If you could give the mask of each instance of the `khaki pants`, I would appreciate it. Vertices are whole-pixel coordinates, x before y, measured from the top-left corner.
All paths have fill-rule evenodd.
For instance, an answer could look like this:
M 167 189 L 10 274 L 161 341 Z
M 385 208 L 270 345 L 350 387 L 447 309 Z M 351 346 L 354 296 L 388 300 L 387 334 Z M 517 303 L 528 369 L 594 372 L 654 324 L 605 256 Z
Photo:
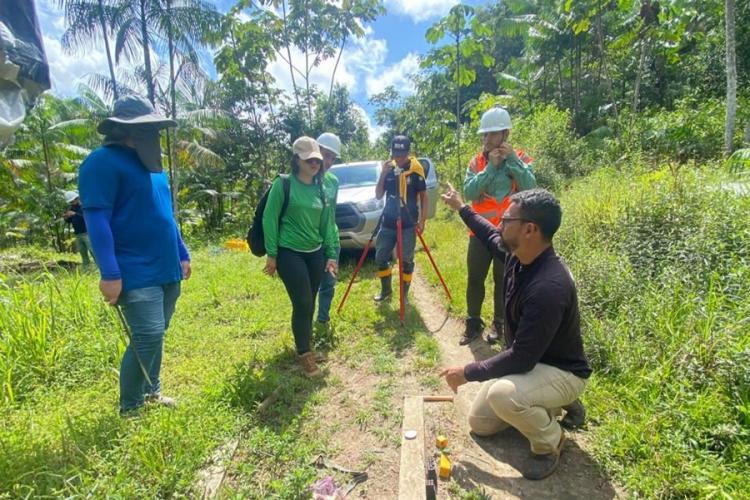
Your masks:
M 530 441 L 531 451 L 536 454 L 548 454 L 556 451 L 562 431 L 555 417 L 560 416 L 562 407 L 575 401 L 583 391 L 587 380 L 578 377 L 571 373 L 546 364 L 539 363 L 528 373 L 510 375 L 484 382 L 472 405 L 469 417 L 469 425 L 473 433 L 482 436 L 490 436 L 510 426 L 514 427 Z

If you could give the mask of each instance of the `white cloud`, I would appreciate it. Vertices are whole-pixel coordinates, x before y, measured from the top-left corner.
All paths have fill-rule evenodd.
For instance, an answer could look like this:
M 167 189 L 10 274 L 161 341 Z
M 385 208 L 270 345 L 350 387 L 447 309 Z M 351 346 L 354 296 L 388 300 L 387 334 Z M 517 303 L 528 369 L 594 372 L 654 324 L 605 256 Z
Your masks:
M 370 142 L 374 142 L 386 131 L 386 127 L 380 126 L 374 124 L 371 118 L 363 108 L 355 104 L 353 107 L 356 112 L 360 113 L 362 117 L 365 121 L 367 125 L 368 131 L 368 137 Z
M 388 86 L 394 86 L 399 92 L 408 94 L 414 92 L 414 84 L 410 76 L 419 70 L 419 56 L 414 53 L 409 53 L 400 61 L 378 72 L 367 77 L 366 86 L 368 96 L 381 92 Z
M 335 82 L 346 87 L 353 94 L 363 87 L 367 79 L 382 69 L 387 53 L 387 45 L 385 40 L 372 37 L 371 29 L 364 37 L 355 40 L 352 44 L 345 47 L 335 74 Z M 282 49 L 281 55 L 268 65 L 268 71 L 276 80 L 278 85 L 290 95 L 293 95 L 293 88 L 289 65 L 286 59 L 287 55 L 286 51 Z M 317 85 L 322 91 L 327 92 L 330 87 L 330 81 L 333 70 L 336 65 L 336 56 L 325 60 L 310 71 L 310 85 Z M 304 53 L 293 47 L 291 51 L 294 66 L 302 72 L 305 72 L 305 57 Z M 301 74 L 295 71 L 294 79 L 298 89 L 304 89 L 304 79 Z
M 267 70 L 276 80 L 278 85 L 287 92 L 290 96 L 293 95 L 293 90 L 292 79 L 288 62 L 280 57 L 268 65 Z M 330 80 L 335 64 L 335 58 L 330 58 L 310 70 L 310 85 L 317 85 L 321 90 L 328 91 L 330 84 Z M 335 77 L 336 82 L 345 86 L 351 90 L 356 84 L 356 78 L 348 69 L 345 64 L 340 63 L 337 69 Z M 305 73 L 305 58 L 304 53 L 293 47 L 291 50 L 292 58 L 295 67 L 301 72 Z M 301 73 L 295 71 L 294 78 L 297 88 L 301 91 L 305 89 L 305 81 Z M 286 58 L 286 52 L 283 52 L 284 58 Z
M 443 16 L 449 12 L 450 8 L 458 3 L 458 0 L 386 0 L 386 6 L 389 12 L 399 13 L 408 16 L 416 23 Z
M 105 53 L 101 50 L 89 48 L 83 57 L 79 54 L 71 55 L 62 50 L 59 40 L 44 36 L 44 44 L 52 81 L 52 92 L 57 95 L 64 96 L 72 96 L 77 94 L 76 87 L 89 73 L 107 73 L 107 62 Z

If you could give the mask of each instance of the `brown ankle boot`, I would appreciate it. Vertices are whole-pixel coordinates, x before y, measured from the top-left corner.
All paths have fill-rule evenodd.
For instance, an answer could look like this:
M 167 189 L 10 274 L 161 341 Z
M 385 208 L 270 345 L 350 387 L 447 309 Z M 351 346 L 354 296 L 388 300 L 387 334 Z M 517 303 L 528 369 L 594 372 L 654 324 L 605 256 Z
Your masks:
M 306 377 L 313 378 L 318 377 L 322 375 L 322 373 L 317 366 L 315 353 L 309 351 L 299 356 L 298 357 L 299 364 L 302 368 L 304 373 Z

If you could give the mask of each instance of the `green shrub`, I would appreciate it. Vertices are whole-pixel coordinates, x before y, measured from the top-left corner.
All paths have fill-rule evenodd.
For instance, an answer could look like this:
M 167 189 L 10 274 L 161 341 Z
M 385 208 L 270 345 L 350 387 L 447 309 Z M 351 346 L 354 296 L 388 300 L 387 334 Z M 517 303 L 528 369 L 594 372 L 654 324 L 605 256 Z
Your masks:
M 562 185 L 564 180 L 583 175 L 589 172 L 592 166 L 584 157 L 584 142 L 576 136 L 572 126 L 570 111 L 558 109 L 555 105 L 547 105 L 531 114 L 515 120 L 511 138 L 513 144 L 519 146 L 534 158 L 534 171 L 539 185 L 551 189 L 555 189 Z
M 585 395 L 597 427 L 592 430 L 596 457 L 618 476 L 632 494 L 650 497 L 674 497 L 739 496 L 744 495 L 750 455 L 750 338 L 746 319 L 750 316 L 750 198 L 722 189 L 723 178 L 711 168 L 686 170 L 667 166 L 649 173 L 601 171 L 578 183 L 561 196 L 565 216 L 555 244 L 570 266 L 578 284 L 586 349 L 596 372 Z
M 663 158 L 670 158 L 679 162 L 683 162 L 692 159 L 699 161 L 715 158 L 721 155 L 724 145 L 724 129 L 725 105 L 723 101 L 718 99 L 697 100 L 693 98 L 686 98 L 677 101 L 673 110 L 646 111 L 641 113 L 634 119 L 631 115 L 621 117 L 621 123 L 624 128 L 631 128 L 642 150 L 655 154 Z

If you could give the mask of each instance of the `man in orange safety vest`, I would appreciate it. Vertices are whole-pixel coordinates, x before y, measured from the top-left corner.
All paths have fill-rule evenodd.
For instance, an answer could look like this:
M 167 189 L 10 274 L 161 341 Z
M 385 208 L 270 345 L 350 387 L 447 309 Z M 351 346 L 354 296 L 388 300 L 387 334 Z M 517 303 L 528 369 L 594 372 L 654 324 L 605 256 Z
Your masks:
M 467 169 L 463 189 L 464 196 L 475 211 L 494 225 L 498 225 L 510 202 L 510 196 L 516 192 L 536 188 L 536 180 L 531 167 L 532 159 L 520 150 L 514 150 L 508 141 L 511 127 L 510 116 L 505 108 L 495 107 L 482 114 L 478 132 L 482 138 L 482 151 L 472 158 Z M 485 295 L 485 280 L 491 263 L 493 265 L 494 299 L 494 312 L 492 328 L 486 340 L 492 343 L 503 337 L 505 331 L 503 281 L 505 262 L 504 256 L 494 255 L 470 232 L 467 256 L 468 280 L 466 293 L 467 309 L 466 329 L 459 345 L 465 345 L 482 335 L 485 325 L 481 318 L 481 311 Z

